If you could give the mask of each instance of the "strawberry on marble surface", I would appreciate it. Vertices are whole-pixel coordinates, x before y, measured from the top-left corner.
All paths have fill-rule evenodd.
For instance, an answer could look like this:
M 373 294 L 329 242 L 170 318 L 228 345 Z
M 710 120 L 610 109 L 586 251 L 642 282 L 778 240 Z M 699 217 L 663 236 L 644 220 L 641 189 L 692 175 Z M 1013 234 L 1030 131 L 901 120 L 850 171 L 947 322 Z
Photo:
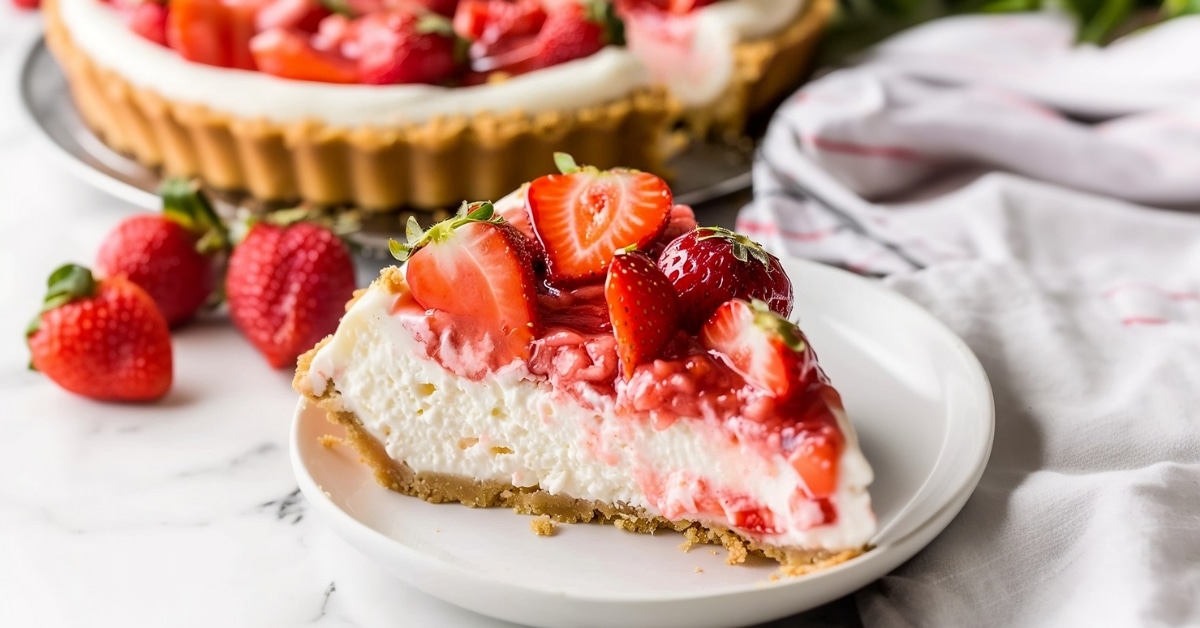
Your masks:
M 124 276 L 96 279 L 88 268 L 68 263 L 50 275 L 44 306 L 26 331 L 32 368 L 41 372 L 61 387 L 73 393 L 96 400 L 138 402 L 158 400 L 171 389 L 173 378 L 173 354 L 167 322 L 148 293 Z

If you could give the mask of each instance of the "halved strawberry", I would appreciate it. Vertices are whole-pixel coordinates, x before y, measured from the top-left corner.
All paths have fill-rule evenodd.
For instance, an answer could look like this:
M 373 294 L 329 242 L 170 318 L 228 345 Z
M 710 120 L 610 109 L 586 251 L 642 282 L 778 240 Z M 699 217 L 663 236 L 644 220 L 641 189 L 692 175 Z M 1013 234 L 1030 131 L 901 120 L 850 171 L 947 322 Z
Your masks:
M 261 32 L 276 28 L 294 29 L 309 34 L 316 33 L 322 20 L 333 13 L 328 8 L 317 0 L 272 0 L 258 12 L 256 19 L 256 29 Z
M 513 27 L 496 27 L 493 35 L 485 25 L 470 50 L 471 66 L 474 71 L 483 73 L 501 71 L 510 75 L 518 75 L 592 55 L 609 44 L 624 44 L 623 29 L 619 28 L 617 20 L 609 11 L 609 4 L 601 0 L 584 0 L 542 4 L 543 14 L 535 12 L 516 18 Z M 480 30 L 475 24 L 463 24 L 464 28 Z
M 358 69 L 361 82 L 369 84 L 407 84 L 414 83 L 437 84 L 445 81 L 459 71 L 461 63 L 455 51 L 456 40 L 449 20 L 439 15 L 428 13 L 421 15 L 399 11 L 389 11 L 369 14 L 355 20 L 354 25 L 359 50 Z
M 789 460 L 804 481 L 811 498 L 818 498 L 830 496 L 836 491 L 838 476 L 838 462 L 844 447 L 844 442 L 840 435 L 829 430 L 824 430 L 805 435 Z
M 224 67 L 254 70 L 255 66 L 248 44 L 256 32 L 255 24 L 258 11 L 266 4 L 266 0 L 169 0 L 168 6 L 167 43 L 186 59 L 195 62 Z
M 518 37 L 534 35 L 540 30 L 546 18 L 546 12 L 539 0 L 463 0 L 458 5 L 453 17 L 454 30 L 459 36 L 474 41 L 493 42 L 506 37 Z
M 633 375 L 635 367 L 658 358 L 663 349 L 677 334 L 679 309 L 678 299 L 673 287 L 651 259 L 642 252 L 620 249 L 612 259 L 605 285 L 605 296 L 625 379 Z
M 794 391 L 802 391 L 812 368 L 812 357 L 803 334 L 794 324 L 774 313 L 761 301 L 746 302 L 740 299 L 731 299 L 720 306 L 700 330 L 700 338 L 704 347 L 725 357 L 731 366 L 752 385 L 765 390 L 777 398 L 785 399 Z
M 496 356 L 500 364 L 510 362 L 512 358 L 528 359 L 530 342 L 540 330 L 537 312 L 536 284 L 523 235 L 495 215 L 491 202 L 464 205 L 458 215 L 435 225 L 423 233 L 414 221 L 410 219 L 407 244 L 391 241 L 391 251 L 396 258 L 406 262 L 406 279 L 413 297 L 421 307 L 440 311 L 471 320 L 474 327 L 486 330 L 496 344 L 496 352 L 505 351 L 512 355 Z
M 130 13 L 128 18 L 130 30 L 148 40 L 163 46 L 167 46 L 167 34 L 168 10 L 166 5 L 153 2 L 141 2 Z
M 686 14 L 713 3 L 718 0 L 617 0 L 616 5 L 619 14 L 626 15 L 631 12 L 642 10 L 652 10 L 663 11 L 674 14 Z
M 299 31 L 283 28 L 272 28 L 256 35 L 249 44 L 256 63 L 261 72 L 289 79 L 343 84 L 356 83 L 358 76 L 357 67 L 354 61 L 347 59 L 336 52 L 320 50 L 313 45 L 307 35 Z
M 672 208 L 672 193 L 665 181 L 650 173 L 620 169 L 601 171 L 593 167 L 579 167 L 569 155 L 558 153 L 555 158 L 563 174 L 543 176 L 530 184 L 526 196 L 530 219 L 546 254 L 550 280 L 564 282 L 584 281 L 597 277 L 607 269 L 616 251 L 632 246 L 640 248 L 652 243 L 666 227 Z

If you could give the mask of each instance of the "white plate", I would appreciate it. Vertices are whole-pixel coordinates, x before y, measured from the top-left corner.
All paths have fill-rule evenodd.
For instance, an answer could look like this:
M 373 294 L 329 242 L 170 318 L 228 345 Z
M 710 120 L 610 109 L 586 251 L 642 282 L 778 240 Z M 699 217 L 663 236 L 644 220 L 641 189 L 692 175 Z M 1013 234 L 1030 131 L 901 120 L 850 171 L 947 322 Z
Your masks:
M 963 342 L 919 306 L 871 281 L 822 265 L 790 260 L 784 263 L 796 289 L 798 317 L 844 401 L 877 477 L 871 492 L 880 527 L 872 551 L 841 565 L 806 577 L 769 581 L 776 565 L 763 559 L 739 567 L 724 564 L 724 551 L 703 546 L 680 552 L 681 536 L 673 534 L 638 535 L 599 525 L 560 526 L 552 538 L 534 536 L 527 518 L 502 509 L 471 509 L 456 505 L 435 505 L 384 490 L 347 448 L 320 446 L 318 436 L 340 432 L 317 409 L 299 404 L 293 432 L 292 458 L 299 485 L 321 518 L 354 546 L 409 584 L 454 604 L 501 619 L 539 626 L 727 626 L 764 622 L 804 611 L 856 590 L 897 567 L 931 541 L 957 514 L 980 479 L 991 449 L 994 419 L 991 391 L 981 366 Z

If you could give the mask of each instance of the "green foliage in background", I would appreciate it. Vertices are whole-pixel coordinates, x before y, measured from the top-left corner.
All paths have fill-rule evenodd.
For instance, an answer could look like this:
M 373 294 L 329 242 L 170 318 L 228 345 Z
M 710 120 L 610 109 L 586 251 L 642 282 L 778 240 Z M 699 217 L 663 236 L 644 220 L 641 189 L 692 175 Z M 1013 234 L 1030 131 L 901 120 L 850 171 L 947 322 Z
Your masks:
M 1182 15 L 1200 13 L 1200 0 L 892 0 L 839 0 L 840 8 L 838 18 L 832 26 L 823 48 L 822 61 L 835 62 L 905 28 L 942 16 L 973 13 L 1003 13 L 1054 10 L 1075 16 L 1079 24 L 1078 38 L 1080 43 L 1103 45 L 1122 35 L 1144 26 Z

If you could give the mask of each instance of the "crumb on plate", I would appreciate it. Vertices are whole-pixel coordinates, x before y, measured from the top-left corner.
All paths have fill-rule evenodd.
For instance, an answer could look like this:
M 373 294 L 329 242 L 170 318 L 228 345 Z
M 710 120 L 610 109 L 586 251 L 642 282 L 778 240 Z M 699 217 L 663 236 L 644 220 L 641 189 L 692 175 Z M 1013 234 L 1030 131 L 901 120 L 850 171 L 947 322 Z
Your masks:
M 552 536 L 555 532 L 556 524 L 549 515 L 541 515 L 531 519 L 530 526 L 532 531 L 539 536 Z

